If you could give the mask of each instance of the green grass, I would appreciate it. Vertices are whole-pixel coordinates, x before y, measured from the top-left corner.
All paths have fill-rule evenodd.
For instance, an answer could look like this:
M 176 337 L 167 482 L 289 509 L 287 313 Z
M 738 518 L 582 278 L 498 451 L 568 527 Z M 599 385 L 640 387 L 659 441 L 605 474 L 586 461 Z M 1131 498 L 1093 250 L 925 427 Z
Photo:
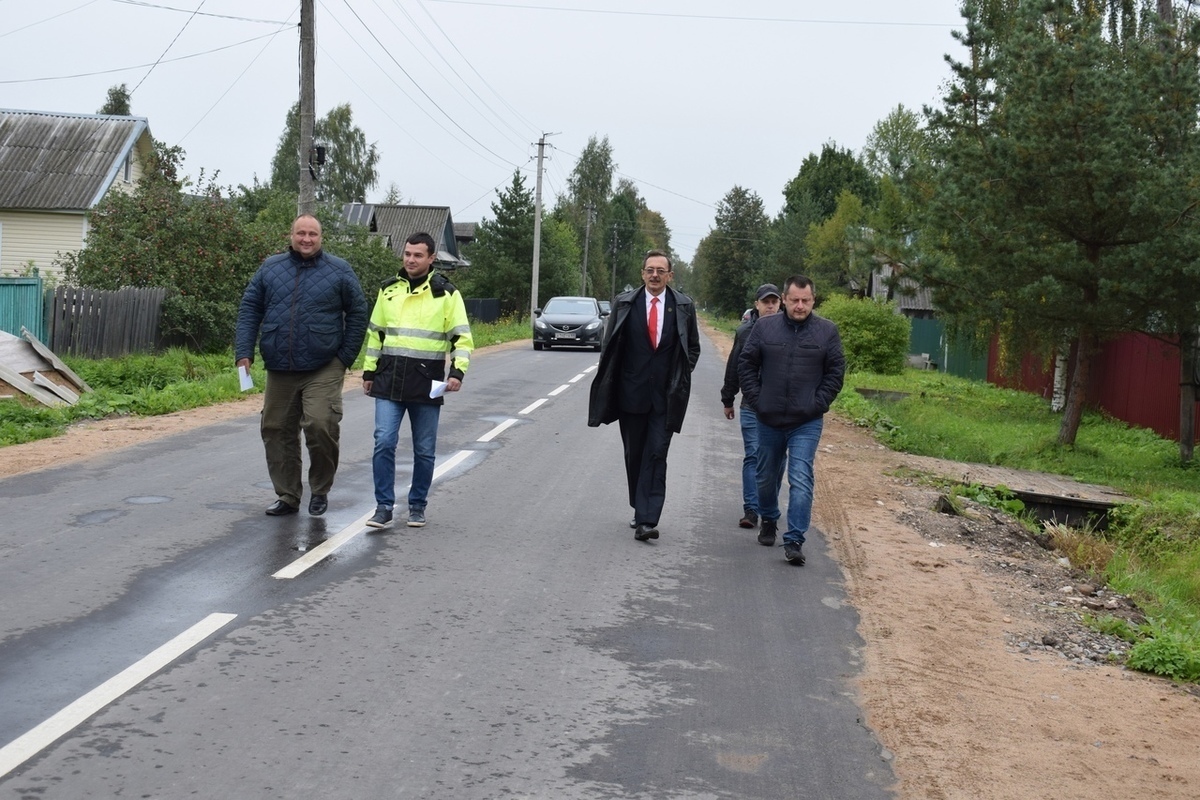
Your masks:
M 242 396 L 233 364 L 233 352 L 211 355 L 198 355 L 182 349 L 172 349 L 160 355 L 133 355 L 121 358 L 96 360 L 67 357 L 63 360 L 93 388 L 93 392 L 84 394 L 75 406 L 51 409 L 23 397 L 0 401 L 0 447 L 34 441 L 60 435 L 70 424 L 84 420 L 120 416 L 155 416 L 234 400 Z M 477 347 L 532 337 L 527 317 L 517 316 L 494 324 L 472 323 L 472 331 Z M 257 393 L 265 383 L 265 374 L 259 361 L 251 369 Z M 361 352 L 354 366 L 361 369 L 364 356 Z
M 1114 510 L 1107 531 L 1084 533 L 1103 537 L 1113 554 L 1103 566 L 1103 577 L 1113 589 L 1134 598 L 1149 620 L 1137 633 L 1139 640 L 1131 651 L 1128 666 L 1181 680 L 1200 681 L 1200 466 L 1180 462 L 1177 443 L 1095 413 L 1085 415 L 1074 446 L 1056 444 L 1061 416 L 1051 411 L 1047 401 L 1037 396 L 932 372 L 910 370 L 897 377 L 858 373 L 847 375 L 846 386 L 833 408 L 859 425 L 873 430 L 880 441 L 897 450 L 955 460 L 1049 472 L 1116 488 L 1140 501 Z M 866 399 L 856 391 L 860 388 L 908 393 L 905 398 L 889 402 Z M 1115 623 L 1098 619 L 1097 627 Z
M 474 343 L 477 348 L 506 342 L 532 338 L 532 329 L 529 313 L 521 314 L 517 313 L 504 318 L 495 323 L 472 323 L 471 327 Z

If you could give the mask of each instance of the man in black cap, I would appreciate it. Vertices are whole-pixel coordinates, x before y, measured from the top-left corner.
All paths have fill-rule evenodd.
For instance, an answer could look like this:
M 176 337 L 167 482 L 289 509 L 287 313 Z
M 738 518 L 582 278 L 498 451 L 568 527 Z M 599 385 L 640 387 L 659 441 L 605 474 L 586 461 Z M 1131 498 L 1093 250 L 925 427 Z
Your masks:
M 774 284 L 766 283 L 758 287 L 753 308 L 748 319 L 739 326 L 735 333 L 733 345 L 726 366 L 724 383 L 721 389 L 721 397 L 725 419 L 734 420 L 734 399 L 741 388 L 737 369 L 739 356 L 751 330 L 759 318 L 772 315 L 780 310 L 781 299 L 779 290 Z M 756 475 L 758 442 L 756 411 L 743 392 L 740 410 L 740 425 L 744 448 L 742 472 L 743 515 L 738 524 L 742 528 L 753 529 L 758 525 L 759 509 Z
M 786 468 L 790 487 L 783 555 L 789 563 L 801 566 L 806 562 L 802 549 L 810 523 L 814 488 L 814 461 L 823 426 L 823 418 L 843 386 L 846 362 L 837 325 L 813 313 L 816 292 L 811 278 L 796 274 L 785 281 L 783 300 L 784 312 L 761 320 L 752 330 L 738 359 L 738 374 L 744 396 L 757 412 L 759 440 L 757 474 L 759 509 L 762 519 L 758 542 L 765 546 L 774 546 L 780 514 L 778 495 L 782 470 Z

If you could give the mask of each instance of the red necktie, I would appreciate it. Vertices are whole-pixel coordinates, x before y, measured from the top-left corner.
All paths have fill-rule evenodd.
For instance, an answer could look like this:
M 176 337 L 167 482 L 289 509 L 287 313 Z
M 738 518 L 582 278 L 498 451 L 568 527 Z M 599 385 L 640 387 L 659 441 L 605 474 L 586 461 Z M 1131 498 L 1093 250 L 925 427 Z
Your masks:
M 650 341 L 652 349 L 656 349 L 658 342 L 658 313 L 657 308 L 658 298 L 652 296 L 648 319 L 648 325 Z

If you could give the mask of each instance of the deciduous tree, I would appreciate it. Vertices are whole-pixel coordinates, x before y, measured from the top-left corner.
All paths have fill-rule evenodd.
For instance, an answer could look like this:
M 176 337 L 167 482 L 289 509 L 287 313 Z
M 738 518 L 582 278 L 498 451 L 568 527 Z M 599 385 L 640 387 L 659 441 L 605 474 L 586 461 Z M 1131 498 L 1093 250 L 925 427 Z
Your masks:
M 108 89 L 106 101 L 97 113 L 102 115 L 125 116 L 130 116 L 131 112 L 130 101 L 130 93 L 126 84 L 113 85 Z
M 378 180 L 377 166 L 380 156 L 375 143 L 368 144 L 365 133 L 353 122 L 351 106 L 347 103 L 335 107 L 314 122 L 314 141 L 326 147 L 326 164 L 316 168 L 316 196 L 319 201 L 336 203 L 365 202 L 368 191 L 374 187 Z M 285 127 L 272 162 L 271 186 L 296 194 L 299 190 L 299 102 L 288 111 Z

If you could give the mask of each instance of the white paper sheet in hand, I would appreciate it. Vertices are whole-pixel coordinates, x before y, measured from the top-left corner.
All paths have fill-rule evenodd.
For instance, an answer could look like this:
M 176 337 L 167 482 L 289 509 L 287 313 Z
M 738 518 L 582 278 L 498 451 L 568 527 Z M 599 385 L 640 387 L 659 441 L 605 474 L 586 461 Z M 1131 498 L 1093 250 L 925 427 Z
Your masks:
M 448 384 L 448 382 L 433 380 L 429 394 L 430 398 L 433 399 L 440 397 L 445 394 Z
M 247 367 L 242 366 L 238 366 L 238 373 L 241 391 L 247 391 L 253 388 L 253 381 Z

